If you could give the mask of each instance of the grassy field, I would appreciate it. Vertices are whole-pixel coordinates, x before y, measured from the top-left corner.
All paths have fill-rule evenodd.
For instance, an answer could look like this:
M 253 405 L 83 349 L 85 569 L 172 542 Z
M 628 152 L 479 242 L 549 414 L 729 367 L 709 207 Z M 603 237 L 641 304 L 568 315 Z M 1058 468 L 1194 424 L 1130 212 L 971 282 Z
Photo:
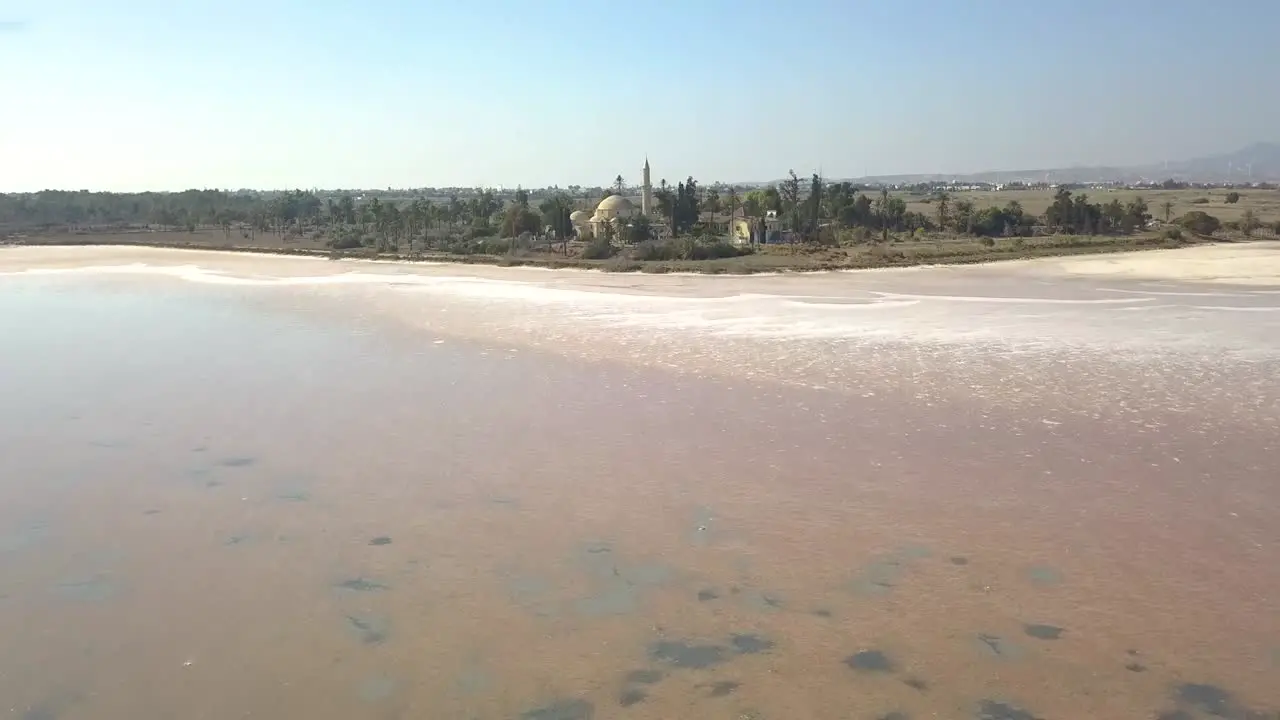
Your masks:
M 374 254 L 369 248 L 336 252 L 325 247 L 323 239 L 282 239 L 274 234 L 260 233 L 250 240 L 233 233 L 229 240 L 220 230 L 209 229 L 193 232 L 147 232 L 40 235 L 9 240 L 25 245 L 126 245 L 306 255 L 335 258 L 370 258 L 433 261 L 514 266 L 575 267 L 620 272 L 694 272 L 714 274 L 747 274 L 765 272 L 827 270 L 903 266 L 926 264 L 956 264 L 1057 255 L 1100 253 L 1177 246 L 1184 243 L 1162 239 L 1158 234 L 1127 236 L 1058 236 L 988 239 L 989 245 L 977 238 L 946 238 L 900 240 L 884 245 L 864 245 L 830 248 L 766 246 L 754 253 L 737 257 L 706 260 L 672 260 L 638 261 L 622 255 L 606 260 L 584 260 L 571 243 L 569 255 L 528 251 L 504 255 L 454 255 L 442 253 Z
M 1264 223 L 1280 222 L 1280 190 L 1241 189 L 1239 202 L 1229 205 L 1225 198 L 1230 191 L 1225 189 L 1147 190 L 1095 190 L 1087 189 L 1073 192 L 1087 194 L 1090 202 L 1106 204 L 1115 198 L 1125 202 L 1139 195 L 1146 200 L 1153 216 L 1163 221 L 1162 203 L 1169 202 L 1173 204 L 1171 217 L 1175 219 L 1192 210 L 1201 210 L 1225 222 L 1239 220 L 1246 210 L 1252 209 L 1258 219 Z M 1013 200 L 1018 201 L 1026 212 L 1037 215 L 1043 214 L 1052 202 L 1055 190 L 1038 190 L 986 192 L 982 191 L 965 191 L 953 193 L 952 200 L 969 200 L 978 208 L 1004 205 Z M 931 217 L 936 216 L 936 206 L 926 201 L 929 196 L 924 194 L 898 193 L 907 203 L 907 209 Z M 1206 199 L 1208 203 L 1194 203 L 1198 199 Z

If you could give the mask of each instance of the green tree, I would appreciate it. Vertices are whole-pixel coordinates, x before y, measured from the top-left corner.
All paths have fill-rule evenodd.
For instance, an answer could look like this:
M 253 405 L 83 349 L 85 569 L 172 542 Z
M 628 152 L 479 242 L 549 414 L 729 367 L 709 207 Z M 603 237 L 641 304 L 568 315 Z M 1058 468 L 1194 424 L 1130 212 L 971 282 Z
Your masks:
M 712 214 L 719 213 L 721 209 L 721 199 L 717 190 L 713 188 L 706 188 L 701 203 L 701 211 Z
M 770 185 L 764 189 L 765 210 L 774 212 L 778 217 L 782 217 L 783 213 L 783 206 L 782 197 L 778 187 L 774 185 Z
M 515 202 L 504 211 L 502 222 L 499 232 L 501 238 L 516 238 L 525 233 L 536 234 L 541 230 L 540 222 L 541 218 L 538 214 L 530 210 L 528 206 Z
M 1072 193 L 1066 187 L 1060 187 L 1055 193 L 1053 201 L 1046 211 L 1045 215 L 1047 224 L 1055 228 L 1060 232 L 1074 232 L 1075 205 L 1072 201 Z
M 671 214 L 672 235 L 676 236 L 687 232 L 692 229 L 698 218 L 699 209 L 698 186 L 695 180 L 690 175 L 683 184 L 678 182 Z
M 540 202 L 541 219 L 545 226 L 551 228 L 553 239 L 563 243 L 565 252 L 567 252 L 567 242 L 574 232 L 570 216 L 573 211 L 573 200 L 568 196 L 560 191 Z
M 823 203 L 825 193 L 824 184 L 819 174 L 813 173 L 811 179 L 809 193 L 806 198 L 804 210 L 806 215 L 804 231 L 807 239 L 814 239 L 818 232 L 822 217 Z
M 481 227 L 487 227 L 491 224 L 494 214 L 502 207 L 492 190 L 486 188 L 479 193 L 472 203 L 472 224 Z
M 1091 235 L 1097 232 L 1101 219 L 1101 210 L 1099 205 L 1089 203 L 1087 194 L 1082 193 L 1074 197 L 1072 205 L 1071 226 L 1073 232 L 1086 235 Z
M 463 220 L 467 211 L 465 203 L 460 198 L 457 192 L 451 192 L 448 199 L 445 213 L 446 221 L 452 226 L 456 225 Z
M 745 193 L 742 197 L 742 206 L 744 215 L 751 217 L 763 217 L 766 210 L 766 199 L 764 190 L 758 189 L 754 189 Z
M 654 192 L 654 196 L 657 204 L 657 208 L 660 215 L 665 218 L 669 226 L 673 223 L 676 193 L 665 187 Z
M 1141 196 L 1137 196 L 1125 205 L 1125 217 L 1123 221 L 1122 228 L 1125 232 L 1131 232 L 1145 228 L 1151 218 L 1146 201 Z
M 1109 203 L 1102 207 L 1101 215 L 1103 222 L 1103 226 L 1099 232 L 1118 232 L 1122 229 L 1125 215 L 1125 211 L 1124 206 L 1119 199 L 1113 199 Z
M 383 205 L 383 233 L 386 245 L 385 249 L 398 252 L 400 248 L 400 242 L 404 228 L 402 215 L 398 206 L 394 202 Z
M 623 243 L 634 244 L 650 240 L 653 236 L 650 219 L 643 215 L 636 215 L 622 223 L 618 233 L 619 238 Z
M 948 214 L 950 198 L 949 194 L 944 191 L 939 193 L 935 201 L 936 222 L 939 229 L 944 229 L 948 227 L 949 214 Z
M 374 231 L 375 243 L 375 251 L 382 252 L 385 248 L 386 243 L 385 232 L 385 207 L 377 197 L 374 197 L 369 204 L 365 206 L 366 211 L 368 216 L 371 220 Z
M 961 232 L 972 234 L 974 228 L 975 212 L 974 203 L 970 200 L 966 199 L 960 199 L 955 202 L 954 218 L 957 230 Z
M 842 225 L 845 213 L 845 209 L 853 203 L 853 194 L 852 185 L 846 181 L 839 183 L 827 183 L 824 189 L 825 198 L 823 203 L 824 207 L 821 212 L 823 216 L 832 220 L 838 225 Z
M 354 198 L 349 194 L 344 194 L 339 199 L 337 203 L 337 210 L 342 223 L 347 224 L 355 224 L 357 219 Z

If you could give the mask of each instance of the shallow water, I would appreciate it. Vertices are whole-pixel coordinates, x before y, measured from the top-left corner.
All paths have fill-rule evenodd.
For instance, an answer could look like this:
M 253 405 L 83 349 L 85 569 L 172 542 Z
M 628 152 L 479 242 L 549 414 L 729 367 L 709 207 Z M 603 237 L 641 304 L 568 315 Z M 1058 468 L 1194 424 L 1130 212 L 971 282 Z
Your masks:
M 574 360 L 495 337 L 461 339 L 454 320 L 409 328 L 367 309 L 424 299 L 356 294 L 270 296 L 252 285 L 200 285 L 92 277 L 5 277 L 0 285 L 0 607 L 0 699 L 16 718 L 583 718 L 1273 718 L 1279 709 L 1280 495 L 1275 486 L 1272 416 L 1249 405 L 1187 402 L 1208 393 L 1210 382 L 1155 381 L 1123 363 L 1088 368 L 1128 392 L 1129 413 L 1081 413 L 1052 391 L 1002 404 L 976 392 L 918 392 L 945 377 L 955 356 L 920 355 L 912 385 L 817 390 L 729 372 L 701 377 L 606 360 Z M 1054 367 L 1044 354 L 1026 357 L 1043 384 L 1070 387 L 1074 365 Z M 971 365 L 1017 363 L 972 346 Z M 1180 356 L 1163 368 L 1209 367 L 1208 360 Z M 1251 376 L 1255 368 L 1230 364 L 1211 377 Z M 844 346 L 846 368 L 858 365 L 858 346 Z

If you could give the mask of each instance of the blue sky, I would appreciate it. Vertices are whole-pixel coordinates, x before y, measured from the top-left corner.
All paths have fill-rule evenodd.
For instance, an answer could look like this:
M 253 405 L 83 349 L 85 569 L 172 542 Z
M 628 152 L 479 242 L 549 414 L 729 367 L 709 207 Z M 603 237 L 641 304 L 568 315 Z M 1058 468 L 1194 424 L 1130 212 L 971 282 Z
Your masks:
M 0 0 L 0 65 L 7 81 L 0 105 L 0 192 L 52 187 L 124 190 L 200 187 L 342 187 L 609 184 L 618 173 L 635 182 L 646 153 L 657 178 L 750 181 L 820 170 L 829 177 L 1144 162 L 1229 151 L 1255 141 L 1280 141 L 1280 94 L 1275 91 L 1280 60 L 1280 1 L 1228 0 L 1219 4 L 1178 0 L 917 0 L 913 2 L 658 0 L 636 3 L 553 0 L 387 1 L 301 0 Z

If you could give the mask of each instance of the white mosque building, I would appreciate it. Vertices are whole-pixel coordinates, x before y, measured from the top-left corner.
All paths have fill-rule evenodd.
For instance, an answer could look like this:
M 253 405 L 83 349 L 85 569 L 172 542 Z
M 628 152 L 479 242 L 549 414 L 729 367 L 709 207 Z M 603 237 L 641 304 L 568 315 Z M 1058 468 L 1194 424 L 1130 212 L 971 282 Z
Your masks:
M 654 203 L 650 166 L 647 157 L 644 163 L 639 207 L 630 199 L 621 195 L 610 195 L 602 199 L 591 214 L 584 210 L 574 211 L 570 216 L 570 221 L 579 237 L 589 233 L 597 238 L 607 234 L 606 226 L 611 226 L 615 232 L 631 218 L 642 215 L 649 218 L 652 237 L 659 240 L 669 238 L 671 233 L 670 225 L 657 216 L 658 210 Z M 737 207 L 731 214 L 706 211 L 699 213 L 698 223 L 726 239 L 740 244 L 754 242 L 769 242 L 765 238 L 774 236 L 782 229 L 779 220 L 771 214 L 766 218 L 753 220 L 745 215 L 743 208 Z
M 570 219 L 576 231 L 581 235 L 588 230 L 594 235 L 599 236 L 606 232 L 605 224 L 625 223 L 629 218 L 642 215 L 652 219 L 655 211 L 650 167 L 647 157 L 643 169 L 643 176 L 639 208 L 626 197 L 619 195 L 610 195 L 601 200 L 591 215 L 582 210 L 571 213 Z M 663 223 L 653 223 L 654 230 L 661 232 Z

